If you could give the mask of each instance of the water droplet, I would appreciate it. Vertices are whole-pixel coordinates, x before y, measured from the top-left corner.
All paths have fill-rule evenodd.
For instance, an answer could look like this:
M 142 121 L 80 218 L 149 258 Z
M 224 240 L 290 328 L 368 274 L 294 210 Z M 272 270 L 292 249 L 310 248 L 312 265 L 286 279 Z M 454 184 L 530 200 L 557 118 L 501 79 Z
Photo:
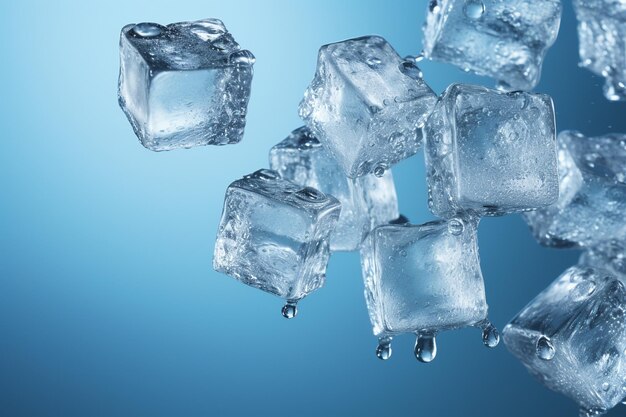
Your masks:
M 389 224 L 400 225 L 404 225 L 409 223 L 409 219 L 405 216 L 401 214 L 399 214 L 401 215 L 397 218 L 389 222 Z
M 384 176 L 386 169 L 386 168 L 384 165 L 380 164 L 375 167 L 373 172 L 376 177 L 380 178 Z
M 608 382 L 604 382 L 602 385 L 602 390 L 606 392 L 607 391 L 610 389 L 610 386 Z
M 440 11 L 440 7 L 438 3 L 438 0 L 431 0 L 429 4 L 429 11 L 432 13 L 437 13 Z
M 482 331 L 483 329 L 482 335 L 483 343 L 486 347 L 490 348 L 494 348 L 498 345 L 500 341 L 500 337 L 499 333 L 497 329 L 489 320 L 485 320 L 482 325 Z
M 298 197 L 305 200 L 314 201 L 321 201 L 326 199 L 326 195 L 314 188 L 310 187 L 304 187 L 295 193 Z
M 421 333 L 417 336 L 414 352 L 417 360 L 423 363 L 428 363 L 432 362 L 435 358 L 437 353 L 436 338 L 434 334 L 430 333 Z
M 366 59 L 367 64 L 372 67 L 374 67 L 379 65 L 383 62 L 378 57 L 372 56 Z
M 478 19 L 484 14 L 485 10 L 485 6 L 481 0 L 466 0 L 464 7 L 464 12 L 467 17 L 471 19 Z
M 571 293 L 571 298 L 575 301 L 579 301 L 583 300 L 587 298 L 594 293 L 595 289 L 596 289 L 596 285 L 595 281 L 591 280 L 585 280 L 576 285 L 576 286 Z
M 392 338 L 390 337 L 386 337 L 382 338 L 379 338 L 379 343 L 376 350 L 376 354 L 378 358 L 384 361 L 389 359 L 392 354 L 391 342 Z
M 399 66 L 400 71 L 409 77 L 420 81 L 423 77 L 423 73 L 416 64 L 414 60 L 404 60 Z
M 297 306 L 295 302 L 287 302 L 282 308 L 281 312 L 284 318 L 290 319 L 294 318 L 297 314 Z
M 448 231 L 453 235 L 457 236 L 462 234 L 464 230 L 464 226 L 463 222 L 459 219 L 451 219 L 448 223 Z
M 553 359 L 556 353 L 556 351 L 550 339 L 545 336 L 541 336 L 538 340 L 536 346 L 536 353 L 539 358 L 546 361 L 549 361 Z
M 275 171 L 267 169 L 261 169 L 249 175 L 247 175 L 243 178 L 249 179 L 254 178 L 254 179 L 273 180 L 280 178 L 279 174 Z
M 250 51 L 246 50 L 241 50 L 231 53 L 229 59 L 230 63 L 248 65 L 250 66 L 254 64 L 256 60 L 255 56 Z
M 140 23 L 134 26 L 131 30 L 133 34 L 139 37 L 154 37 L 159 36 L 162 32 L 164 28 L 163 26 L 156 23 L 144 22 L 145 23 Z

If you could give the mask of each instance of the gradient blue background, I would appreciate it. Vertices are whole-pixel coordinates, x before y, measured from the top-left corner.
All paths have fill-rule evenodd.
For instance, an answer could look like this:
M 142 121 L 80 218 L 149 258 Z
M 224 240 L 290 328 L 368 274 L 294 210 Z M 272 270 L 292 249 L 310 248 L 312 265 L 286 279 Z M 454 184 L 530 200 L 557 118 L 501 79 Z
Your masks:
M 318 46 L 340 39 L 374 33 L 385 36 L 401 54 L 419 53 L 426 1 L 189 1 L 102 2 L 32 1 L 0 3 L 1 100 L 0 203 L 0 416 L 274 416 L 421 415 L 444 416 L 577 416 L 575 404 L 539 385 L 505 349 L 485 350 L 476 328 L 444 333 L 439 338 L 439 357 L 430 366 L 417 363 L 412 354 L 413 338 L 398 337 L 392 360 L 384 363 L 374 357 L 375 344 L 364 304 L 358 254 L 333 254 L 326 287 L 302 302 L 298 319 L 289 322 L 280 316 L 281 300 L 211 271 L 213 244 L 226 186 L 238 177 L 267 165 L 267 150 L 300 124 L 296 107 L 314 73 Z M 221 17 L 239 42 L 258 56 L 245 139 L 239 145 L 155 153 L 141 147 L 117 104 L 118 34 L 123 24 L 147 20 L 165 23 L 206 17 Z M 518 215 L 484 220 L 478 232 L 491 318 L 501 329 L 510 318 L 579 256 L 577 252 L 540 249 Z M 626 105 L 607 102 L 601 93 L 602 80 L 577 67 L 577 39 L 570 1 L 566 1 L 560 37 L 548 56 L 539 90 L 554 96 L 560 129 L 579 129 L 587 134 L 626 131 Z M 400 163 L 394 171 L 402 211 L 415 222 L 429 221 L 422 155 Z M 423 63 L 426 81 L 438 92 L 454 81 L 493 83 L 443 64 Z M 609 414 L 614 417 L 626 413 L 623 407 Z

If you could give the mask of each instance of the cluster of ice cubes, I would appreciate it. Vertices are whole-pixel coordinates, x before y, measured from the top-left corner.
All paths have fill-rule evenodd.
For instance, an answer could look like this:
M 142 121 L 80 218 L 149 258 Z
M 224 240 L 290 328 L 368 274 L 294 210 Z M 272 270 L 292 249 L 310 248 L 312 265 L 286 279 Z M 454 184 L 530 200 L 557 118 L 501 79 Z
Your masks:
M 626 135 L 612 134 L 592 139 L 568 130 L 557 135 L 554 106 L 550 96 L 529 91 L 538 84 L 545 52 L 557 39 L 562 7 L 559 0 L 430 0 L 424 32 L 424 57 L 448 62 L 497 79 L 498 89 L 453 83 L 439 97 L 428 85 L 414 58 L 402 58 L 384 38 L 372 35 L 321 46 L 315 75 L 298 109 L 305 124 L 269 150 L 269 169 L 261 169 L 233 182 L 227 189 L 213 257 L 213 269 L 286 300 L 281 313 L 288 319 L 296 315 L 298 302 L 324 285 L 329 257 L 335 251 L 359 251 L 367 305 L 380 360 L 390 359 L 392 338 L 405 333 L 416 334 L 415 355 L 420 362 L 431 362 L 437 354 L 436 334 L 466 326 L 481 328 L 483 343 L 490 348 L 499 344 L 499 333 L 490 321 L 476 236 L 481 217 L 523 213 L 538 240 L 547 246 L 584 248 L 579 264 L 569 269 L 515 317 L 504 330 L 505 344 L 544 384 L 575 399 L 588 415 L 608 410 L 626 397 Z M 142 23 L 122 28 L 119 102 L 144 146 L 155 151 L 200 145 L 237 143 L 242 140 L 255 56 L 241 49 L 219 19 L 207 19 L 166 25 Z M 583 64 L 607 77 L 609 99 L 617 99 L 623 92 L 623 40 L 624 2 L 617 0 L 576 0 Z M 429 207 L 438 220 L 415 226 L 400 214 L 391 166 L 416 154 L 424 144 Z

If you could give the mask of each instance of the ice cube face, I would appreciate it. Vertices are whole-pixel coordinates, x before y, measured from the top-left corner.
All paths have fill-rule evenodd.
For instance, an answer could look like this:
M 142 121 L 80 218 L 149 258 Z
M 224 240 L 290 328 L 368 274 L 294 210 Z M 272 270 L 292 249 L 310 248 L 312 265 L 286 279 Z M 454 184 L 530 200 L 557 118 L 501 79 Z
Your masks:
M 337 226 L 331 237 L 331 251 L 352 251 L 358 249 L 366 234 L 375 226 L 387 223 L 399 216 L 397 198 L 391 170 L 386 171 L 380 178 L 370 174 L 354 179 L 348 178 L 334 158 L 326 151 L 308 128 L 302 127 L 292 132 L 290 136 L 272 148 L 270 152 L 270 167 L 279 173 L 282 177 L 302 186 L 310 186 L 335 197 L 341 202 L 341 212 Z
M 378 227 L 371 232 L 364 242 L 361 251 L 361 258 L 366 300 L 374 334 L 379 337 L 391 336 L 403 333 L 433 332 L 454 328 L 477 325 L 488 317 L 483 279 L 479 262 L 476 237 L 476 222 L 472 220 L 454 219 L 450 221 L 440 221 L 419 225 L 386 225 Z
M 345 41 L 324 46 L 320 49 L 316 74 L 300 105 L 300 115 L 307 125 L 328 151 L 332 154 L 349 177 L 356 177 L 383 170 L 416 153 L 421 146 L 422 138 L 421 128 L 436 101 L 436 96 L 423 80 L 421 73 L 413 61 L 403 61 L 393 48 L 382 37 L 370 36 Z
M 425 143 L 425 156 L 429 194 L 429 205 L 432 212 L 441 218 L 450 218 L 463 211 L 471 211 L 478 215 L 499 215 L 530 210 L 552 204 L 558 197 L 558 178 L 554 111 L 551 98 L 546 95 L 521 92 L 504 93 L 478 86 L 453 84 L 444 92 L 424 127 Z
M 165 26 L 154 23 L 127 24 L 121 31 L 120 46 L 120 71 L 118 93 L 120 106 L 127 116 L 142 144 L 150 150 L 160 151 L 204 145 L 222 145 L 236 143 L 242 139 L 253 71 L 254 56 L 248 50 L 241 50 L 222 22 L 216 19 L 208 19 L 199 21 L 175 23 Z
M 546 246 L 567 247 L 577 246 L 592 247 L 613 240 L 626 241 L 626 153 L 626 135 L 613 134 L 597 137 L 586 137 L 577 132 L 567 131 L 558 134 L 559 151 L 560 197 L 556 203 L 548 207 L 524 215 L 537 240 Z
M 583 267 L 590 267 L 604 269 L 612 274 L 626 284 L 626 242 L 622 242 L 613 240 L 588 249 L 582 254 L 579 261 L 579 265 Z
M 606 98 L 610 100 L 626 100 L 626 2 L 619 0 L 574 0 L 573 2 L 578 21 L 579 51 L 582 66 L 594 73 L 605 77 L 606 81 L 604 91 Z
M 322 286 L 325 280 L 325 271 L 329 256 L 329 238 L 338 220 L 341 205 L 336 199 L 310 187 L 302 187 L 283 179 L 275 171 L 261 170 L 232 183 L 227 189 L 222 217 L 215 246 L 213 265 L 215 270 L 229 275 L 246 284 L 276 295 L 290 301 L 296 301 Z
M 467 70 L 496 79 L 501 89 L 509 90 L 531 90 L 538 84 L 544 57 L 549 47 L 555 42 L 559 29 L 562 7 L 559 0 L 430 0 L 424 30 L 424 55 L 429 58 L 453 64 Z
M 626 323 L 625 319 L 626 291 L 620 281 L 601 270 L 573 267 L 564 272 L 559 278 L 525 307 L 504 329 L 504 340 L 507 347 L 528 369 L 534 376 L 551 389 L 562 393 L 578 402 L 586 411 L 605 411 L 615 406 L 626 396 Z

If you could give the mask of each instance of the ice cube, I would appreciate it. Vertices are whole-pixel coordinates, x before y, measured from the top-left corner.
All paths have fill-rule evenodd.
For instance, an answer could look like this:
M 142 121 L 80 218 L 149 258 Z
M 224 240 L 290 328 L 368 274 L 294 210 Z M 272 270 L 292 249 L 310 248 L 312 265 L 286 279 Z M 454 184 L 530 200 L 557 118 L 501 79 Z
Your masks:
M 558 182 L 554 111 L 551 98 L 546 95 L 521 92 L 504 93 L 478 86 L 454 84 L 446 89 L 424 127 L 425 143 L 425 157 L 429 190 L 429 204 L 432 212 L 439 217 L 450 218 L 463 211 L 471 211 L 479 215 L 498 215 L 529 210 L 552 204 L 558 197 Z
M 414 60 L 403 61 L 391 46 L 382 37 L 368 36 L 323 46 L 319 51 L 317 72 L 300 105 L 300 116 L 328 151 L 332 154 L 349 177 L 358 177 L 374 172 L 381 172 L 398 162 L 416 153 L 421 146 L 422 138 L 421 128 L 436 101 L 436 96 L 423 80 L 422 75 Z
M 498 81 L 500 88 L 508 90 L 532 90 L 539 81 L 543 59 L 549 47 L 555 42 L 559 28 L 562 8 L 560 0 L 430 0 L 428 8 L 426 22 L 424 26 L 424 55 L 432 59 L 450 63 L 469 71 L 492 77 Z
M 579 51 L 582 66 L 597 74 L 606 78 L 604 93 L 608 100 L 626 100 L 626 47 L 625 43 L 626 35 L 626 3 L 622 0 L 574 0 L 573 2 L 578 21 Z
M 572 398 L 588 413 L 605 411 L 615 406 L 626 396 L 626 323 L 625 319 L 626 291 L 622 282 L 602 271 L 589 268 L 572 267 L 567 270 L 553 283 L 525 307 L 504 329 L 504 340 L 508 349 L 523 362 L 530 372 L 549 388 Z
M 526 219 L 537 239 L 546 246 L 568 247 L 575 246 L 592 247 L 613 240 L 626 240 L 626 157 L 626 135 L 616 134 L 588 138 L 577 132 L 566 131 L 559 134 L 558 138 L 559 148 L 560 196 L 557 202 L 549 207 L 525 214 Z
M 331 251 L 352 251 L 358 249 L 366 234 L 374 227 L 395 219 L 399 216 L 396 193 L 391 170 L 385 172 L 380 178 L 370 174 L 354 179 L 348 178 L 333 157 L 326 151 L 308 128 L 302 127 L 292 132 L 290 136 L 272 148 L 270 152 L 270 167 L 284 178 L 303 186 L 310 186 L 335 197 L 341 202 L 341 212 L 337 226 L 331 237 Z
M 446 221 L 437 221 L 421 225 L 393 224 L 376 227 L 364 241 L 361 251 L 361 258 L 366 300 L 374 334 L 379 338 L 378 356 L 383 360 L 390 356 L 389 345 L 393 336 L 404 333 L 418 333 L 415 354 L 420 361 L 428 362 L 433 359 L 436 353 L 435 334 L 440 331 L 469 326 L 479 326 L 483 328 L 483 339 L 485 344 L 491 347 L 496 345 L 499 337 L 496 330 L 487 320 L 487 307 L 482 273 L 480 267 L 476 236 L 477 219 L 471 218 L 459 218 Z
M 242 50 L 221 22 L 216 19 L 207 19 L 199 21 L 175 23 L 165 26 L 154 23 L 127 24 L 121 31 L 120 46 L 120 71 L 118 92 L 119 102 L 141 142 L 148 149 L 160 151 L 204 145 L 222 145 L 236 143 L 242 139 L 253 71 L 254 56 L 248 50 Z
M 584 267 L 591 267 L 601 269 L 605 269 L 618 278 L 626 285 L 626 242 L 622 241 L 613 240 L 585 250 L 581 256 L 578 264 Z
M 302 187 L 281 178 L 277 172 L 269 170 L 261 170 L 232 183 L 227 189 L 223 211 L 215 246 L 213 266 L 216 271 L 225 273 L 246 284 L 286 299 L 289 304 L 282 310 L 285 315 L 295 315 L 295 303 L 324 284 L 326 267 L 329 256 L 329 238 L 338 220 L 341 205 L 335 198 L 310 187 Z

